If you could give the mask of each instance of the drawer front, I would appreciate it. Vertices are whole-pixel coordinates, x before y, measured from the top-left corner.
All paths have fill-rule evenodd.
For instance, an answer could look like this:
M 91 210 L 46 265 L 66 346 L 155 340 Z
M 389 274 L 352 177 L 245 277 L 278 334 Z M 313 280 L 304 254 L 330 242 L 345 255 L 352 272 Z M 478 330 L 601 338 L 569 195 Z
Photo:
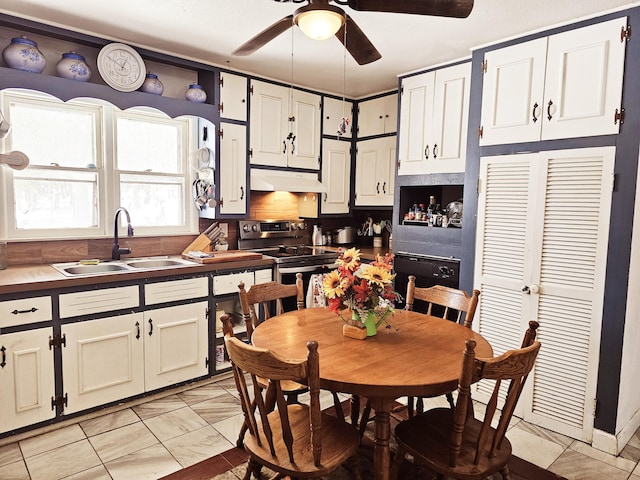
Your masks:
M 240 282 L 244 282 L 246 290 L 254 284 L 254 272 L 241 272 L 243 273 L 238 273 L 215 276 L 213 279 L 213 294 L 216 295 L 238 293 L 238 286 Z
M 51 296 L 38 297 L 19 299 L 0 302 L 0 328 L 27 324 L 52 320 Z
M 198 277 L 179 280 L 174 280 L 149 284 L 145 286 L 145 305 L 152 305 L 167 302 L 199 298 L 208 296 L 208 277 Z
M 59 298 L 60 308 L 60 317 L 65 318 L 138 307 L 139 305 L 139 291 L 138 286 L 132 285 L 132 286 L 108 288 L 102 289 L 61 294 Z
M 259 270 L 255 271 L 255 284 L 258 284 L 270 282 L 273 280 L 272 274 L 272 270 L 270 269 L 261 269 L 263 270 Z

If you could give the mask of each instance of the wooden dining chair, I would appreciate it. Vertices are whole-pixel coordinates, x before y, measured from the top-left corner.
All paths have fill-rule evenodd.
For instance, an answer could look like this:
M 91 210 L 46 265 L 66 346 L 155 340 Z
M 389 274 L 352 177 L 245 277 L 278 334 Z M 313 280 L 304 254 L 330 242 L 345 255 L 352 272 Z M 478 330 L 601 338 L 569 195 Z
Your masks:
M 471 329 L 480 291 L 475 289 L 470 296 L 466 291 L 439 285 L 431 287 L 415 287 L 415 276 L 409 275 L 408 280 L 405 310 L 414 310 L 415 299 L 426 303 L 426 315 L 440 316 L 444 319 L 452 320 L 462 324 Z M 408 397 L 407 408 L 409 417 L 414 415 L 414 397 Z M 424 410 L 423 399 L 418 397 L 415 410 L 420 413 Z M 452 393 L 447 393 L 446 397 L 452 409 L 454 406 Z
M 304 299 L 302 273 L 297 273 L 295 284 L 283 284 L 276 282 L 270 282 L 254 285 L 247 291 L 243 282 L 239 283 L 239 297 L 245 323 L 247 340 L 249 343 L 255 327 L 262 321 L 271 318 L 271 309 L 275 306 L 275 314 L 283 313 L 282 299 L 296 297 L 297 310 L 304 309 Z M 298 396 L 309 391 L 307 386 L 296 382 L 282 381 L 281 386 L 288 402 L 292 404 L 298 402 Z M 241 449 L 248 426 L 245 421 L 242 427 L 236 445 Z M 269 384 L 268 379 L 258 378 L 258 382 L 265 390 Z M 271 396 L 267 405 L 273 408 L 275 400 Z
M 482 480 L 500 471 L 503 480 L 510 480 L 508 465 L 512 450 L 511 445 L 505 434 L 528 375 L 533 367 L 541 345 L 535 340 L 538 323 L 531 320 L 520 349 L 512 350 L 493 358 L 476 358 L 474 350 L 476 342 L 471 339 L 466 341 L 455 409 L 439 408 L 430 410 L 400 423 L 395 429 L 395 436 L 398 447 L 391 472 L 391 478 L 395 479 L 406 453 L 412 455 L 415 462 L 423 465 L 437 473 L 439 479 Z M 482 379 L 495 381 L 493 392 L 487 404 L 484 419 L 475 419 L 469 386 Z M 502 381 L 510 381 L 503 402 L 499 401 L 499 392 Z M 495 429 L 491 424 L 499 403 L 501 412 Z
M 349 424 L 321 411 L 319 395 L 320 388 L 318 343 L 314 341 L 307 342 L 308 354 L 305 360 L 292 360 L 281 358 L 267 349 L 253 347 L 235 338 L 228 316 L 223 321 L 226 345 L 248 430 L 243 446 L 250 457 L 244 480 L 249 480 L 252 474 L 259 479 L 262 466 L 266 466 L 280 475 L 295 478 L 314 478 L 328 475 L 351 457 L 356 457 L 360 441 L 357 430 Z M 283 382 L 294 382 L 309 385 L 310 405 L 288 403 L 283 390 Z M 269 408 L 267 390 L 272 391 L 275 398 L 276 409 Z M 269 379 L 269 388 L 265 389 L 260 379 Z M 360 478 L 356 468 L 355 478 Z

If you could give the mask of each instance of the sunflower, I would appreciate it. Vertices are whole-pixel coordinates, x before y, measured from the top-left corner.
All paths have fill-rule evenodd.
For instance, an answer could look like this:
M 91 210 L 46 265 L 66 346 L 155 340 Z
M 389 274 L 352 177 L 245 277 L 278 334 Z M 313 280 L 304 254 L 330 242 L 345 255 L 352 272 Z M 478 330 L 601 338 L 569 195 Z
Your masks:
M 337 259 L 337 264 L 353 272 L 359 265 L 360 259 L 360 251 L 354 247 L 347 250 Z
M 338 271 L 334 270 L 326 275 L 323 281 L 323 289 L 326 296 L 330 299 L 338 297 L 342 297 L 345 293 L 346 279 L 341 277 Z
M 383 287 L 391 282 L 393 275 L 387 270 L 383 267 L 372 265 L 371 264 L 366 267 L 362 270 L 361 278 L 365 279 L 371 284 L 376 284 Z

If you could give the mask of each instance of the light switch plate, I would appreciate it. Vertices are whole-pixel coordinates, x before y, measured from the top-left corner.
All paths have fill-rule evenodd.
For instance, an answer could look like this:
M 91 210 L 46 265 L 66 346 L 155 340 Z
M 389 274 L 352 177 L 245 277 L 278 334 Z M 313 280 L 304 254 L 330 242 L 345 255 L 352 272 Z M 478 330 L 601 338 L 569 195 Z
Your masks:
M 228 238 L 229 233 L 228 232 L 228 224 L 226 223 L 219 223 L 219 226 L 224 235 L 224 236 Z

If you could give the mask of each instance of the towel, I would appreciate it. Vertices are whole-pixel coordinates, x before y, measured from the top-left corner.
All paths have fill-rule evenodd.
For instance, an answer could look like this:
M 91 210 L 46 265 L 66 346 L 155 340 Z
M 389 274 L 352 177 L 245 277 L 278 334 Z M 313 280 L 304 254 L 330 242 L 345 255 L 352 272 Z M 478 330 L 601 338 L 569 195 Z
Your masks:
M 326 274 L 313 274 L 310 278 L 309 284 L 306 297 L 306 308 L 322 307 L 326 307 L 327 305 L 326 299 L 323 290 L 323 285 L 322 287 L 323 280 Z

